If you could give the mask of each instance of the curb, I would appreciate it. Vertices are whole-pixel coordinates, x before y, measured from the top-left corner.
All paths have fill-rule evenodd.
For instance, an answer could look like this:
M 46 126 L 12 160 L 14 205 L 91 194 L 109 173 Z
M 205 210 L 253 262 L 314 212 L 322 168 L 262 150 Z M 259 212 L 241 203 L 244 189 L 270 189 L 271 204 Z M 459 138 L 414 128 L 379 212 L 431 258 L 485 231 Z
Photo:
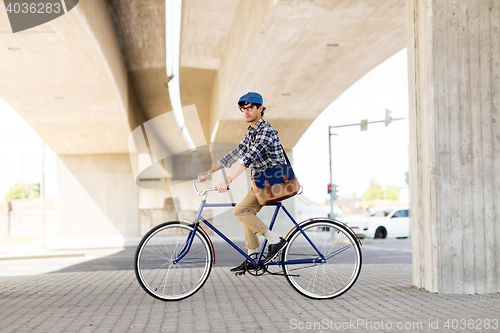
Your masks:
M 83 253 L 67 253 L 65 254 L 48 254 L 32 255 L 18 256 L 20 255 L 4 256 L 0 255 L 0 261 L 5 260 L 14 260 L 35 259 L 56 258 L 77 257 L 82 257 L 86 255 Z

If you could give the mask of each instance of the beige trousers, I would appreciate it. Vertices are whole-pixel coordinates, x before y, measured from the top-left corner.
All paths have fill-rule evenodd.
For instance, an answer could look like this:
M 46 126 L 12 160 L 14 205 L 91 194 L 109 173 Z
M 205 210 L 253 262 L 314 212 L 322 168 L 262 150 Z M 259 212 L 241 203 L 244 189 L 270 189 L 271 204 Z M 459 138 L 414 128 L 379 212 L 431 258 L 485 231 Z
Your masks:
M 268 228 L 256 215 L 260 210 L 263 206 L 259 204 L 259 203 L 252 189 L 250 190 L 244 198 L 244 199 L 237 204 L 234 209 L 234 215 L 242 222 L 245 238 L 246 245 L 247 249 L 254 249 L 259 247 L 259 242 L 258 237 L 262 235 Z

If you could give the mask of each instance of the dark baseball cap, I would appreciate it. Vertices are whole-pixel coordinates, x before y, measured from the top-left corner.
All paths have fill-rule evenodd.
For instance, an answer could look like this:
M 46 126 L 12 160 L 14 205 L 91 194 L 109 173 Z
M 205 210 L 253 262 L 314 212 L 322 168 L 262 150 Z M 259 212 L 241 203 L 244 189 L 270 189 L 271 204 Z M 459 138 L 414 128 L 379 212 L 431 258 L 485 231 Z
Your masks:
M 241 102 L 246 102 L 254 104 L 258 104 L 263 105 L 263 100 L 262 96 L 258 93 L 254 92 L 248 92 L 248 93 L 239 98 L 238 104 Z

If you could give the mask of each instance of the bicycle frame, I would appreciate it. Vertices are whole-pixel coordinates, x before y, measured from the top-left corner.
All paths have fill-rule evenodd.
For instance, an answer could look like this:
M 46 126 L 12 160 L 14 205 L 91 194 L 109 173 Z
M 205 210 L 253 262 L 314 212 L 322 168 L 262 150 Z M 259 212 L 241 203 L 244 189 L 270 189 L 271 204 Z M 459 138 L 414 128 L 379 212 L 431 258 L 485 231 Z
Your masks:
M 263 252 L 267 244 L 267 239 L 265 239 L 261 247 L 260 251 L 256 260 L 252 259 L 251 257 L 235 244 L 214 226 L 201 216 L 202 212 L 205 207 L 232 207 L 236 206 L 236 203 L 226 203 L 210 204 L 206 203 L 206 193 L 202 200 L 194 221 L 194 230 L 189 234 L 185 244 L 174 261 L 174 263 L 181 261 L 184 256 L 189 252 L 192 243 L 200 221 L 202 221 L 225 241 L 241 254 L 254 265 L 261 261 L 263 254 Z M 327 260 L 308 236 L 294 219 L 281 202 L 278 202 L 267 206 L 276 206 L 269 228 L 269 230 L 272 230 L 278 214 L 281 208 L 285 212 L 288 217 L 304 236 L 318 254 L 319 258 L 317 259 L 306 259 L 272 262 L 267 263 L 267 265 L 284 265 L 314 263 L 323 263 Z

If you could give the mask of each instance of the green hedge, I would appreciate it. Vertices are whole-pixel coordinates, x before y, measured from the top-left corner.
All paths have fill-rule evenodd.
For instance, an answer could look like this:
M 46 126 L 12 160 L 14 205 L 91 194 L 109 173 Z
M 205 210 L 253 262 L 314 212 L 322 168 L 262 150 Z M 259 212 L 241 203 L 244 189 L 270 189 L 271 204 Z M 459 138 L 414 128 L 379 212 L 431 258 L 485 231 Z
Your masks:
M 22 199 L 22 184 L 15 184 L 9 191 L 5 198 L 6 201 L 16 200 L 18 199 Z M 40 196 L 39 190 L 35 190 L 35 184 L 24 184 L 25 193 L 25 197 L 28 198 L 39 198 Z

